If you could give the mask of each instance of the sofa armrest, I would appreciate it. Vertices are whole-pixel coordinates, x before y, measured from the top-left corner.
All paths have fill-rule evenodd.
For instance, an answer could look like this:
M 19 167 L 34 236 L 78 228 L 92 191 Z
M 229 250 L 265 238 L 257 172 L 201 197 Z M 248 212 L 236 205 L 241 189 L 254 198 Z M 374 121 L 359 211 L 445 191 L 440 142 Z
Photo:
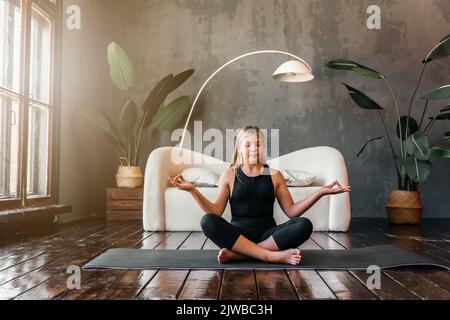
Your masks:
M 145 171 L 143 207 L 143 226 L 146 231 L 165 231 L 165 189 L 171 185 L 165 179 L 167 174 L 173 177 L 181 173 L 184 169 L 192 167 L 206 167 L 219 174 L 226 168 L 227 164 L 222 161 L 188 149 L 180 149 L 177 147 L 162 147 L 154 150 L 150 155 L 148 159 Z
M 294 169 L 302 170 L 315 175 L 316 179 L 314 186 L 323 186 L 331 183 L 337 179 L 344 186 L 348 185 L 348 174 L 344 158 L 340 151 L 334 148 L 326 146 L 319 146 L 298 150 L 267 162 L 275 168 Z M 350 223 L 351 214 L 350 211 L 350 203 L 349 193 L 341 194 L 330 196 L 329 231 L 347 231 Z

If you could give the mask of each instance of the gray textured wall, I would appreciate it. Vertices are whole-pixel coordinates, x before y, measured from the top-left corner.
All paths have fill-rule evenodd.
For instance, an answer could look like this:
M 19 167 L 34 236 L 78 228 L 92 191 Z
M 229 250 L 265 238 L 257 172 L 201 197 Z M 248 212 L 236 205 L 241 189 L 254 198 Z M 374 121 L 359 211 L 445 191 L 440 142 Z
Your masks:
M 67 155 L 74 154 L 80 170 L 90 168 L 91 160 L 95 163 L 91 173 L 99 179 L 90 184 L 91 194 L 84 190 L 84 198 L 70 199 L 69 192 L 77 192 L 92 179 L 88 176 L 69 181 L 61 192 L 63 199 L 76 202 L 75 207 L 94 206 L 95 210 L 101 211 L 100 196 L 107 184 L 111 184 L 115 168 L 114 149 L 105 146 L 101 136 L 83 124 L 72 119 L 73 106 L 81 104 L 105 110 L 116 116 L 125 98 L 113 86 L 109 79 L 105 57 L 106 45 L 114 40 L 127 51 L 138 66 L 138 84 L 133 90 L 133 98 L 140 104 L 150 88 L 164 75 L 194 68 L 197 72 L 176 94 L 194 95 L 206 78 L 221 64 L 243 53 L 261 49 L 276 49 L 290 52 L 302 57 L 310 63 L 316 77 L 314 81 L 301 84 L 283 84 L 269 78 L 275 68 L 287 58 L 280 55 L 260 55 L 241 60 L 223 71 L 209 84 L 202 96 L 191 120 L 203 120 L 203 128 L 237 128 L 252 123 L 264 128 L 280 129 L 280 154 L 308 147 L 326 145 L 339 149 L 345 157 L 352 187 L 351 202 L 353 216 L 385 217 L 384 206 L 389 190 L 396 187 L 395 173 L 387 146 L 382 140 L 370 146 L 360 158 L 355 157 L 359 149 L 369 138 L 384 134 L 376 113 L 359 109 L 352 101 L 340 83 L 344 81 L 361 89 L 385 107 L 384 114 L 393 134 L 396 113 L 389 95 L 382 82 L 327 69 L 323 66 L 329 59 L 337 57 L 350 58 L 385 73 L 396 91 L 404 114 L 420 70 L 422 58 L 441 38 L 450 32 L 450 2 L 445 0 L 374 1 L 326 0 L 262 0 L 186 1 L 178 0 L 156 1 L 134 0 L 79 0 L 64 2 L 80 4 L 84 14 L 82 31 L 66 31 L 64 60 L 73 72 L 67 75 L 75 88 L 63 97 L 63 126 L 71 122 L 71 129 L 66 134 L 67 143 L 62 147 L 63 161 L 70 161 Z M 421 189 L 426 217 L 450 217 L 450 161 L 435 161 L 432 173 Z M 418 93 L 423 93 L 450 82 L 450 58 L 430 64 Z M 382 9 L 382 30 L 366 29 L 367 6 L 377 3 Z M 168 135 L 149 131 L 146 136 L 146 152 L 159 145 L 172 145 Z M 94 137 L 97 146 L 84 146 L 82 150 L 90 156 L 81 160 L 75 149 L 77 141 Z M 441 122 L 433 128 L 430 140 L 435 141 L 442 132 L 450 130 L 450 124 Z M 82 74 L 76 72 L 80 54 L 89 60 Z M 435 112 L 444 104 L 432 103 L 428 112 Z M 62 176 L 72 170 L 72 165 L 62 165 Z M 422 107 L 418 102 L 412 114 L 417 117 Z M 92 85 L 87 89 L 85 79 L 91 79 Z

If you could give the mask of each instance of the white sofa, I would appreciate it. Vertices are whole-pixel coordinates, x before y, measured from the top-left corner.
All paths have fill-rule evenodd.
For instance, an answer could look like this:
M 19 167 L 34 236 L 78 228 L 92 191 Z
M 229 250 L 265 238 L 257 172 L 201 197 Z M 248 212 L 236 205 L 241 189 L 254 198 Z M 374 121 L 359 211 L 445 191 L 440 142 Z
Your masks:
M 188 192 L 173 187 L 164 179 L 167 174 L 174 176 L 181 173 L 185 168 L 194 167 L 207 167 L 219 174 L 230 164 L 191 150 L 168 147 L 161 147 L 153 151 L 149 156 L 145 172 L 143 211 L 143 226 L 146 231 L 201 231 L 200 221 L 204 213 Z M 303 199 L 316 191 L 322 186 L 337 180 L 343 185 L 348 185 L 348 175 L 344 159 L 341 153 L 333 147 L 319 146 L 295 151 L 266 162 L 273 168 L 302 170 L 317 176 L 315 183 L 307 187 L 288 187 L 295 202 Z M 323 197 L 303 215 L 313 222 L 314 231 L 348 231 L 351 216 L 350 207 L 349 193 L 335 195 Z M 274 217 L 277 224 L 285 222 L 289 219 L 284 213 L 276 200 L 274 210 Z M 218 187 L 203 187 L 198 189 L 210 200 L 214 201 Z M 230 222 L 231 215 L 229 203 L 222 216 Z M 173 153 L 178 151 L 185 161 L 179 161 Z

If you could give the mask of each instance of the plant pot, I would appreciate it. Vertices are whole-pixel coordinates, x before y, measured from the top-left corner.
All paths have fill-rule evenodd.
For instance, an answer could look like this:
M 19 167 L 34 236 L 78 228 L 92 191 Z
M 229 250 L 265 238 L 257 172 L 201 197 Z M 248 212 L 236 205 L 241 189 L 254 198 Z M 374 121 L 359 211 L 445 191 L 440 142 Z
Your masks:
M 142 186 L 143 184 L 143 176 L 142 171 L 140 167 L 132 166 L 120 166 L 117 171 L 116 178 L 117 187 L 122 188 L 138 188 Z
M 391 190 L 386 206 L 388 217 L 391 224 L 420 224 L 422 217 L 423 208 L 421 203 L 420 196 L 420 192 L 415 191 Z

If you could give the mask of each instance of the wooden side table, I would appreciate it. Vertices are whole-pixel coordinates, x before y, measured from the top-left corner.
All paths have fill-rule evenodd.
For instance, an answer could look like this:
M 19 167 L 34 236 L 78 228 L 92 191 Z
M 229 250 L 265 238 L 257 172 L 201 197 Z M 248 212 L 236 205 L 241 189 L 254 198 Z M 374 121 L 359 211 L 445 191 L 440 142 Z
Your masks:
M 126 220 L 137 220 L 142 221 L 143 199 L 143 188 L 130 189 L 126 188 L 107 188 L 107 221 Z

